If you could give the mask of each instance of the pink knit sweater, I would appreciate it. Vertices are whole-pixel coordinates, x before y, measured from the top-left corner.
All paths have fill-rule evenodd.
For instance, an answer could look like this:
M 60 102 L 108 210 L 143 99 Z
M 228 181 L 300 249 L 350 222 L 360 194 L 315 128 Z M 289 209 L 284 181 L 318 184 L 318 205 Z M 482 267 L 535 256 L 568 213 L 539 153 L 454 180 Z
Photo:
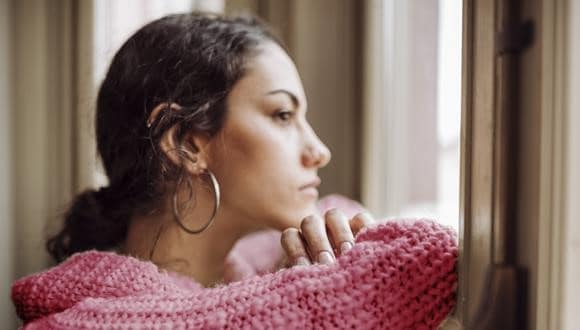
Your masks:
M 109 252 L 90 251 L 76 254 L 58 266 L 41 273 L 28 276 L 15 282 L 12 289 L 12 296 L 18 315 L 24 320 L 26 329 L 139 328 L 230 328 L 277 328 L 435 329 L 452 309 L 455 300 L 457 241 L 453 231 L 434 222 L 426 220 L 385 221 L 363 230 L 357 235 L 354 248 L 336 259 L 336 264 L 293 267 L 264 274 L 243 275 L 237 281 L 211 288 L 204 288 L 189 279 L 158 269 L 154 264 Z

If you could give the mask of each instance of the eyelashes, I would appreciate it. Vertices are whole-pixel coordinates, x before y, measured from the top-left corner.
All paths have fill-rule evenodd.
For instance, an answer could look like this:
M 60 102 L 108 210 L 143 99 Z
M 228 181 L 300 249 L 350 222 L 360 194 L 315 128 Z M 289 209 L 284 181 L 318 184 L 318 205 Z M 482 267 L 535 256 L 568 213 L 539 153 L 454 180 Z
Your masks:
M 277 111 L 274 115 L 275 119 L 276 120 L 283 123 L 287 123 L 291 122 L 294 116 L 295 115 L 293 111 L 285 110 L 279 110 L 281 111 Z

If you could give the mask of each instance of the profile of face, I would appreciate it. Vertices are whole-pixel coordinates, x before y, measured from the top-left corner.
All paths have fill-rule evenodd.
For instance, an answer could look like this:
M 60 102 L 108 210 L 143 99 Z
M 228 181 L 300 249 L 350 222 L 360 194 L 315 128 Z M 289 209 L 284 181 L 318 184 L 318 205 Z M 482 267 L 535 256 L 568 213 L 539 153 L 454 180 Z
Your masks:
M 317 171 L 328 163 L 331 157 L 329 149 L 321 142 L 306 119 L 307 103 L 300 77 L 293 62 L 282 48 L 272 42 L 259 47 L 259 52 L 248 59 L 244 76 L 234 85 L 227 98 L 227 112 L 223 127 L 209 143 L 207 165 L 217 177 L 221 188 L 221 205 L 240 215 L 240 219 L 249 219 L 255 225 L 282 230 L 291 226 L 298 227 L 303 217 L 317 212 L 316 207 L 319 179 Z

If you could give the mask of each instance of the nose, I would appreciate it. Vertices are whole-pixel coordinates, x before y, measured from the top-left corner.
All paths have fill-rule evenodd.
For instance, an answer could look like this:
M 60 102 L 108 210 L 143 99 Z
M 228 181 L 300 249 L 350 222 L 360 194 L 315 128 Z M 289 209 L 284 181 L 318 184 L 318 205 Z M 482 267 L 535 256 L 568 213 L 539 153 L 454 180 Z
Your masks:
M 327 147 L 318 137 L 311 129 L 310 131 L 310 138 L 307 143 L 302 154 L 302 162 L 305 167 L 312 167 L 321 168 L 327 165 L 331 158 L 331 152 Z

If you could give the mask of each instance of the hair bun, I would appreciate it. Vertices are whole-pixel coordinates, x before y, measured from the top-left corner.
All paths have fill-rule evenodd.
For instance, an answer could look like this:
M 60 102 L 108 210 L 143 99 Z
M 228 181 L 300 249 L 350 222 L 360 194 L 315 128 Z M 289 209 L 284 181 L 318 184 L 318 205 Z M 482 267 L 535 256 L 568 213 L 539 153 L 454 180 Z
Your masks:
M 70 207 L 65 216 L 65 222 L 64 229 L 55 236 L 51 238 L 47 241 L 47 251 L 59 262 L 65 259 L 72 254 L 78 252 L 93 249 L 104 250 L 112 248 L 125 237 L 127 228 L 127 223 L 126 219 L 120 219 L 120 215 L 115 215 L 110 211 L 117 208 L 111 203 L 115 203 L 115 199 L 109 197 L 112 190 L 108 185 L 97 190 L 91 189 L 86 190 L 77 196 Z

